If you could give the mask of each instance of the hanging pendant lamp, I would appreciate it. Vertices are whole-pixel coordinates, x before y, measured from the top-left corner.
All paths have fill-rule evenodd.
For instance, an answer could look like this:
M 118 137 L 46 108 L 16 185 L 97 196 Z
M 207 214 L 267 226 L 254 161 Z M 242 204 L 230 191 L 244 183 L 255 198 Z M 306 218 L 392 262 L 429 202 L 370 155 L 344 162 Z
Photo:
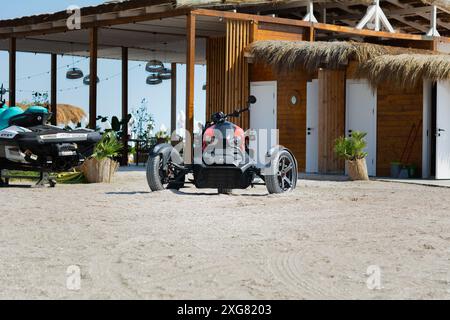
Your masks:
M 157 60 L 151 60 L 147 63 L 146 67 L 146 71 L 152 73 L 158 73 L 160 72 L 164 69 L 164 65 L 161 61 Z
M 151 74 L 151 75 L 147 77 L 146 82 L 149 85 L 157 85 L 162 83 L 162 79 L 159 76 L 159 74 Z
M 72 80 L 83 78 L 84 75 L 81 69 L 75 67 L 75 64 L 73 50 L 73 43 L 71 43 L 72 62 L 72 68 L 69 68 L 66 74 L 66 78 Z
M 88 75 L 84 77 L 83 80 L 83 84 L 88 85 L 90 85 L 90 75 Z M 100 81 L 100 80 L 97 75 L 96 79 L 96 83 L 99 83 Z
M 159 75 L 158 73 L 160 79 L 163 80 L 170 80 L 172 77 L 172 71 L 170 69 L 166 68 L 164 68 L 160 73 L 159 71 Z
M 74 68 L 71 68 L 67 71 L 66 76 L 67 79 L 74 80 L 79 79 L 83 77 L 83 73 L 81 69 L 73 67 Z

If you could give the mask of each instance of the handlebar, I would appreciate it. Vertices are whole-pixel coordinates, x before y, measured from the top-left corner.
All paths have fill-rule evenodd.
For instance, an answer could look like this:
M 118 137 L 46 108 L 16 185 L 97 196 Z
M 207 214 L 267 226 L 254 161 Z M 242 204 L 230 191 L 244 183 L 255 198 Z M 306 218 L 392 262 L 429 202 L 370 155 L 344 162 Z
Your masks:
M 229 114 L 227 114 L 226 113 L 225 118 L 230 117 L 238 117 L 240 114 L 249 110 L 249 107 L 246 108 L 238 110 L 236 110 L 233 112 Z

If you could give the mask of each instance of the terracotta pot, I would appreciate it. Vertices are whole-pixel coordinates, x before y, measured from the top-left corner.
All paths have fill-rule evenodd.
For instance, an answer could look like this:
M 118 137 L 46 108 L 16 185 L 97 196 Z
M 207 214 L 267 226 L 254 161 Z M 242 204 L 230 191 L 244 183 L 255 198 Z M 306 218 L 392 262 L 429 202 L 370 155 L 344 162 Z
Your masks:
M 115 161 L 108 158 L 100 160 L 95 159 L 91 158 L 86 160 L 81 167 L 81 171 L 82 171 L 86 179 L 90 183 L 110 183 L 113 177 L 119 166 L 119 163 Z
M 358 159 L 353 161 L 349 160 L 345 161 L 347 162 L 348 173 L 350 180 L 356 181 L 357 180 L 362 180 L 366 181 L 369 180 L 367 166 L 365 158 L 363 159 Z

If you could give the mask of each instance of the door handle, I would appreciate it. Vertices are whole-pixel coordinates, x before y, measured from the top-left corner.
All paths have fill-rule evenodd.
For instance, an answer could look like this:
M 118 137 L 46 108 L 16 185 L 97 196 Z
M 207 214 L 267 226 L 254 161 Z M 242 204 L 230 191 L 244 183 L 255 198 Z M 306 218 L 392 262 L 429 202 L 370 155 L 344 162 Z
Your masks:
M 445 129 L 438 128 L 437 133 L 436 131 L 436 136 L 439 136 L 437 137 L 441 136 L 441 132 L 445 132 Z
M 444 132 L 446 130 L 444 129 L 439 128 L 438 131 L 439 132 Z

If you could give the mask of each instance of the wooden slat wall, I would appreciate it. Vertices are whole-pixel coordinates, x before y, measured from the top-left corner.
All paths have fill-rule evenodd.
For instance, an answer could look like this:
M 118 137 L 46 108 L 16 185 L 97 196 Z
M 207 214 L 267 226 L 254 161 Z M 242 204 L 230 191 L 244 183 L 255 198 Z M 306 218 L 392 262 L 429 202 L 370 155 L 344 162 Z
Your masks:
M 319 150 L 318 154 L 319 160 L 319 173 L 344 173 L 345 163 L 335 155 L 334 148 L 335 140 L 339 137 L 345 135 L 345 70 L 331 70 L 321 69 L 318 73 L 319 95 Z
M 244 56 L 244 51 L 250 42 L 250 21 L 231 20 L 227 20 L 226 52 L 225 63 L 225 89 L 224 112 L 228 113 L 238 108 L 246 107 L 246 103 L 248 99 L 249 91 L 248 64 Z M 240 125 L 242 128 L 247 129 L 249 125 L 249 117 L 248 113 L 243 113 L 239 119 L 235 119 L 236 124 Z
M 305 171 L 306 157 L 306 99 L 307 81 L 310 79 L 306 72 L 299 71 L 280 74 L 275 74 L 269 66 L 258 64 L 252 64 L 250 68 L 250 77 L 251 81 L 277 81 L 277 126 L 279 130 L 279 143 L 288 148 L 293 152 L 298 162 L 298 171 Z M 298 93 L 300 101 L 298 106 L 294 107 L 289 104 L 289 97 L 295 91 Z
M 420 175 L 422 164 L 422 141 L 423 97 L 422 83 L 416 88 L 402 89 L 387 85 L 382 85 L 378 87 L 377 94 L 377 176 L 390 176 L 390 163 L 399 160 L 407 143 L 411 127 L 415 124 L 419 129 L 412 148 L 409 163 L 414 164 L 418 166 L 418 172 Z
M 207 70 L 206 111 L 206 119 L 209 120 L 212 114 L 220 111 L 224 109 L 225 95 L 225 65 L 226 43 L 226 37 L 220 38 L 209 38 L 207 41 L 206 54 L 207 66 Z

